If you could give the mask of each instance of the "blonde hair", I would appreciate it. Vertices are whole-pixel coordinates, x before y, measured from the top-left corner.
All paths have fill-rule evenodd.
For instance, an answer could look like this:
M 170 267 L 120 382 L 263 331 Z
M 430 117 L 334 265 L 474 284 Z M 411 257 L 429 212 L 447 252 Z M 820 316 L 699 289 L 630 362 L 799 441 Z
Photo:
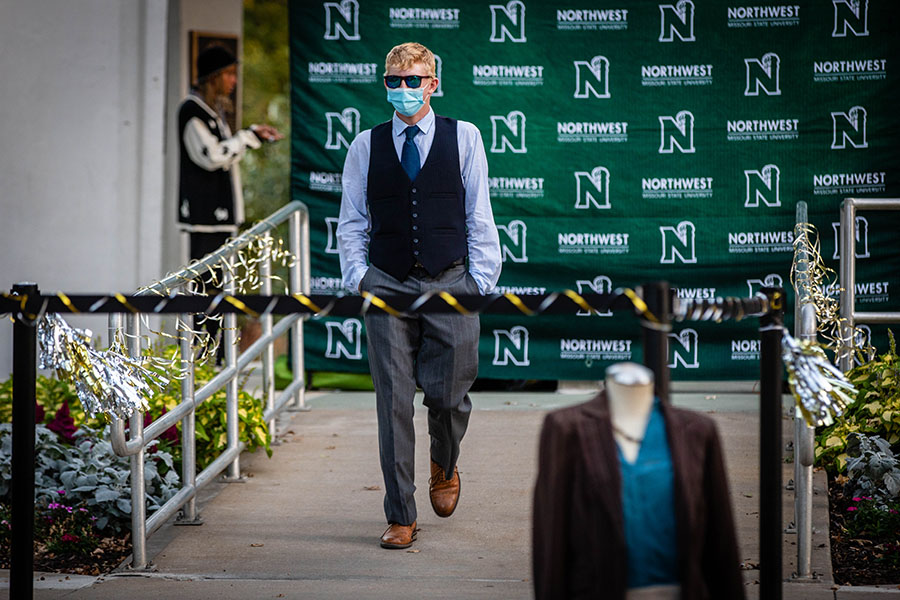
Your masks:
M 385 62 L 385 75 L 392 66 L 404 70 L 410 70 L 414 64 L 419 63 L 424 64 L 428 71 L 427 75 L 436 76 L 436 68 L 434 55 L 428 48 L 421 44 L 413 42 L 407 42 L 394 47 L 388 52 Z

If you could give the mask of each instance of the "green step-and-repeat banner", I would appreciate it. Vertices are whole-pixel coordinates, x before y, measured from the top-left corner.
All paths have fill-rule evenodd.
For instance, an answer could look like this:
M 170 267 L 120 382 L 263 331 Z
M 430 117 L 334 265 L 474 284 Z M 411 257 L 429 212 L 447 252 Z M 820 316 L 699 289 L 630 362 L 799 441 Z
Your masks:
M 794 2 L 587 0 L 484 2 L 469 1 L 296 0 L 290 4 L 292 103 L 292 196 L 307 203 L 311 212 L 312 292 L 342 294 L 335 233 L 341 194 L 341 173 L 348 146 L 358 133 L 392 117 L 381 80 L 386 52 L 397 43 L 419 41 L 436 53 L 440 86 L 431 103 L 436 113 L 472 122 L 480 129 L 490 168 L 490 194 L 504 259 L 499 291 L 530 294 L 566 289 L 602 293 L 659 279 L 669 280 L 683 299 L 751 295 L 762 285 L 789 285 L 796 202 L 806 201 L 828 265 L 836 270 L 839 210 L 843 197 L 899 197 L 900 129 L 900 38 L 893 29 L 900 9 L 894 0 L 822 0 Z M 552 317 L 483 316 L 479 376 L 509 379 L 599 379 L 610 362 L 642 359 L 638 321 L 629 314 Z M 673 379 L 756 379 L 759 350 L 756 320 L 743 323 L 678 323 L 669 341 Z M 857 218 L 857 310 L 898 310 L 900 245 L 896 212 L 863 213 Z M 311 370 L 368 371 L 362 317 L 310 321 L 306 331 L 306 363 Z M 874 328 L 873 341 L 883 342 L 885 330 Z

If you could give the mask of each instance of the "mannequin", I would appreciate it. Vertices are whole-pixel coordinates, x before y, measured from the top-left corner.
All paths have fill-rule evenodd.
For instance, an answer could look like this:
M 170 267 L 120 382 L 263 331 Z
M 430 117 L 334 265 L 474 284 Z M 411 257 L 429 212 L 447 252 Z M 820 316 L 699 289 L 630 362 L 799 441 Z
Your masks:
M 606 389 L 587 402 L 549 412 L 541 429 L 533 507 L 532 552 L 535 599 L 540 600 L 603 598 L 609 600 L 743 600 L 745 596 L 723 454 L 714 421 L 707 415 L 674 407 L 664 398 L 654 398 L 652 371 L 635 363 L 618 363 L 606 369 Z
M 635 465 L 646 434 L 648 425 L 654 405 L 654 376 L 650 369 L 637 363 L 625 362 L 612 365 L 606 371 L 606 392 L 609 404 L 610 420 L 614 439 L 624 460 L 631 465 Z M 679 600 L 681 587 L 675 584 L 629 588 L 626 593 L 626 600 Z M 628 472 L 623 470 L 622 479 L 632 476 Z M 644 540 L 638 539 L 631 542 L 642 546 Z M 672 546 L 671 553 L 677 553 L 676 549 Z
M 606 371 L 605 385 L 609 404 L 614 437 L 627 462 L 635 463 L 654 402 L 653 389 L 654 379 L 652 370 L 636 363 L 625 362 L 612 365 Z

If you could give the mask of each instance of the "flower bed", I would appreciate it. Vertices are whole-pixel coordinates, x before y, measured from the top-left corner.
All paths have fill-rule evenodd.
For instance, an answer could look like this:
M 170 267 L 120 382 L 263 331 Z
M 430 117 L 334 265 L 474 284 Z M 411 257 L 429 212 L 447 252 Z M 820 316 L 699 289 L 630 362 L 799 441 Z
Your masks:
M 833 572 L 836 583 L 853 585 L 900 584 L 900 459 L 896 456 L 900 450 L 900 363 L 893 334 L 889 332 L 890 344 L 888 352 L 864 362 L 846 375 L 858 390 L 857 396 L 841 420 L 819 432 L 815 457 L 828 471 L 831 547 Z

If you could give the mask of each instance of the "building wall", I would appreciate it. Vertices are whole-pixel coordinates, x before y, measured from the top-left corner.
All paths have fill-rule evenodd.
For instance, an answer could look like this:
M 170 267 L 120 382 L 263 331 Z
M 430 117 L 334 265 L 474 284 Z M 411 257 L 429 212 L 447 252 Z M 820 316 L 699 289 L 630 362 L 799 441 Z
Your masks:
M 22 2 L 0 0 L 0 108 L 0 264 L 0 289 L 7 291 L 17 281 L 34 281 L 46 292 L 82 293 L 131 290 L 161 277 L 179 265 L 178 236 L 175 231 L 174 185 L 177 181 L 177 138 L 172 130 L 178 99 L 186 91 L 187 29 L 241 33 L 242 5 L 240 0 L 204 2 L 197 0 L 98 0 Z M 12 325 L 7 319 L 0 327 L 0 378 L 5 378 L 12 369 Z M 67 317 L 72 324 L 105 333 L 107 319 L 99 317 Z

